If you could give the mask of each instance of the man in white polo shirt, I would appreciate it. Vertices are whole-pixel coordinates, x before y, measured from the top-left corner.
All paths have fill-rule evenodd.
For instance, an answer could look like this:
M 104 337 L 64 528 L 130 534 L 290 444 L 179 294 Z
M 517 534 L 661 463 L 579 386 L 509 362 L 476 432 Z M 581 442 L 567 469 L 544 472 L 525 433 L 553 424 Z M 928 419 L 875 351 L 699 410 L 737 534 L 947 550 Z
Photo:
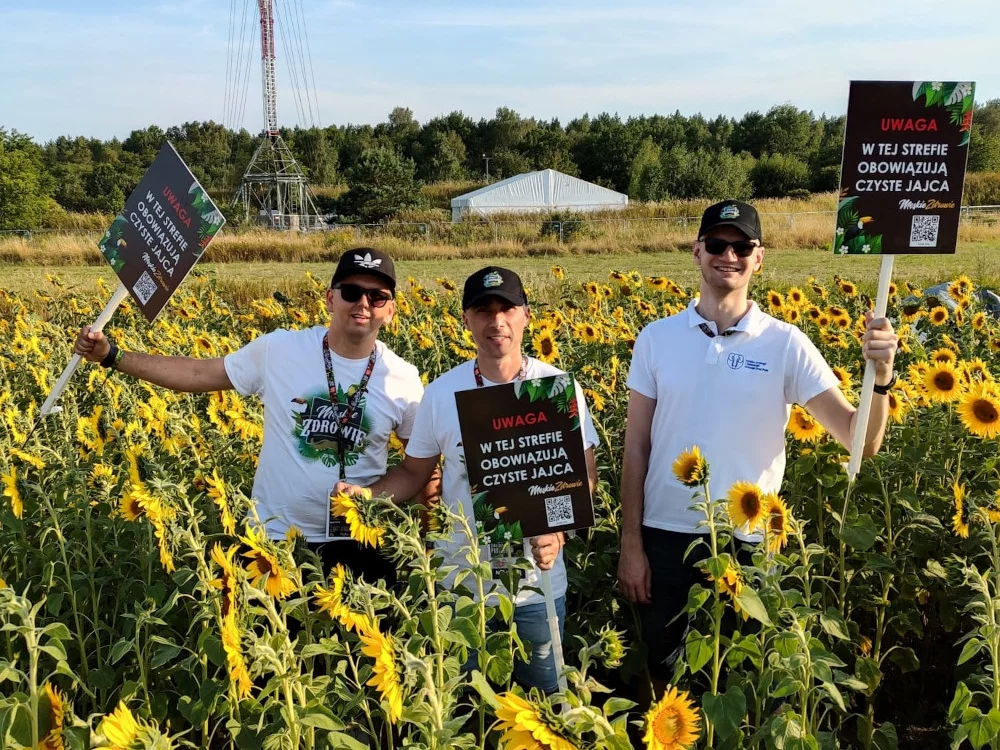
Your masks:
M 736 481 L 753 482 L 766 492 L 779 491 L 785 466 L 785 430 L 792 403 L 803 405 L 842 445 L 850 446 L 857 410 L 847 402 L 829 365 L 802 331 L 765 313 L 747 297 L 751 276 L 761 268 L 764 254 L 759 217 L 751 205 L 730 199 L 711 206 L 703 214 L 698 238 L 693 244 L 693 258 L 701 273 L 700 295 L 685 311 L 650 324 L 637 337 L 628 382 L 630 389 L 621 492 L 623 518 L 618 587 L 632 601 L 638 603 L 650 670 L 658 693 L 669 677 L 669 658 L 685 637 L 686 619 L 674 619 L 684 606 L 691 586 L 702 579 L 693 565 L 708 554 L 703 544 L 685 558 L 686 549 L 706 529 L 698 527 L 704 516 L 690 508 L 693 493 L 673 476 L 672 462 L 682 451 L 698 445 L 710 465 L 710 491 L 713 498 L 722 498 Z M 880 447 L 887 416 L 887 391 L 895 379 L 892 370 L 897 338 L 887 320 L 868 313 L 863 355 L 876 363 L 876 392 L 865 442 L 865 455 L 873 455 Z M 737 538 L 753 542 L 761 539 L 738 531 Z

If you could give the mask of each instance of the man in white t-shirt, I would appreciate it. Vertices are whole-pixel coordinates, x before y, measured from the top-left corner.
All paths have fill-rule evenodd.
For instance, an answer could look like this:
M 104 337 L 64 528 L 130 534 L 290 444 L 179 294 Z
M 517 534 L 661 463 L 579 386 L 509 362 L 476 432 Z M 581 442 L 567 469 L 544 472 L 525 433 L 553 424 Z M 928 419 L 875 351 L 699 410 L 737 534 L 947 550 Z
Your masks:
M 442 374 L 427 387 L 416 417 L 403 462 L 370 488 L 374 495 L 385 494 L 398 498 L 412 498 L 444 457 L 442 498 L 450 510 L 466 516 L 473 530 L 477 527 L 466 470 L 455 393 L 485 386 L 562 374 L 557 368 L 522 354 L 522 340 L 530 315 L 527 297 L 518 274 L 505 268 L 487 267 L 471 275 L 466 281 L 463 296 L 463 320 L 476 345 L 477 357 Z M 564 616 L 567 580 L 562 551 L 565 535 L 561 532 L 531 538 L 524 543 L 524 555 L 533 561 L 533 568 L 524 575 L 514 596 L 516 621 L 521 639 L 530 642 L 531 662 L 515 664 L 515 678 L 525 685 L 551 692 L 558 686 L 543 597 L 535 590 L 541 587 L 539 570 L 549 570 L 561 628 Z M 590 488 L 596 484 L 596 465 L 593 450 L 599 439 L 579 388 L 578 392 Z M 469 566 L 460 550 L 471 543 L 459 530 L 451 539 L 437 545 L 446 565 Z M 455 579 L 455 572 L 449 576 L 446 585 Z M 357 487 L 342 487 L 353 492 Z
M 122 351 L 101 334 L 82 329 L 74 350 L 88 359 L 149 382 L 181 392 L 212 392 L 233 388 L 243 395 L 257 394 L 264 406 L 264 436 L 252 493 L 270 539 L 282 539 L 293 526 L 321 558 L 326 570 L 341 561 L 359 575 L 393 579 L 394 567 L 378 553 L 351 540 L 347 528 L 330 514 L 330 493 L 340 479 L 367 485 L 385 473 L 390 435 L 394 432 L 402 441 L 408 440 L 423 389 L 418 371 L 378 340 L 379 331 L 394 315 L 395 270 L 390 256 L 372 248 L 358 248 L 342 254 L 325 297 L 331 323 L 302 330 L 277 330 L 260 337 L 225 358 L 203 359 L 158 356 Z
M 704 213 L 692 256 L 701 273 L 700 295 L 685 311 L 647 325 L 636 340 L 628 382 L 630 388 L 621 489 L 623 521 L 618 588 L 639 606 L 649 665 L 658 693 L 669 678 L 669 657 L 682 642 L 687 620 L 674 617 L 683 609 L 693 582 L 704 582 L 693 565 L 708 554 L 703 544 L 685 558 L 685 550 L 707 530 L 699 527 L 703 515 L 690 509 L 693 493 L 672 474 L 672 461 L 684 451 L 698 445 L 710 465 L 710 494 L 721 499 L 736 481 L 754 482 L 765 492 L 779 491 L 785 466 L 785 430 L 792 403 L 803 405 L 842 445 L 849 446 L 855 429 L 856 409 L 847 402 L 829 365 L 802 331 L 765 313 L 747 297 L 751 276 L 762 267 L 764 254 L 759 217 L 751 205 L 729 199 L 709 207 Z M 881 445 L 887 414 L 886 392 L 894 380 L 893 365 L 897 339 L 888 321 L 868 313 L 863 355 L 876 363 L 876 392 L 865 440 L 865 455 L 873 455 Z M 756 541 L 761 537 L 737 532 L 738 539 Z

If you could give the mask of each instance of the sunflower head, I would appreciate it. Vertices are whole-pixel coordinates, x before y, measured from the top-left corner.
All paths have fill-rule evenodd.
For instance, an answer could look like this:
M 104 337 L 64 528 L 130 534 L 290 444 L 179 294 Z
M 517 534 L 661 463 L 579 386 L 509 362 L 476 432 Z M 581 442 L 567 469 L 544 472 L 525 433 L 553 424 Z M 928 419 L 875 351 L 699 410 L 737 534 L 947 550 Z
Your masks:
M 681 691 L 672 686 L 664 695 L 662 699 L 651 707 L 646 716 L 646 732 L 644 738 L 645 747 L 651 750 L 683 750 L 693 747 L 700 735 L 700 715 L 687 692 Z
M 765 518 L 766 508 L 763 492 L 756 484 L 740 481 L 734 484 L 727 493 L 728 501 L 728 511 L 733 523 L 736 527 L 746 526 L 748 531 L 752 533 L 761 525 Z
M 961 378 L 955 366 L 946 362 L 933 364 L 929 367 L 923 377 L 923 385 L 929 399 L 938 402 L 950 402 L 958 400 L 962 394 Z
M 537 358 L 546 363 L 552 364 L 558 359 L 559 355 L 558 347 L 552 334 L 549 330 L 543 329 L 540 333 L 533 338 L 532 342 Z
M 688 487 L 693 487 L 705 484 L 708 480 L 708 463 L 696 444 L 689 450 L 682 452 L 675 460 L 672 467 L 674 474 L 681 483 Z
M 766 525 L 768 547 L 771 552 L 778 552 L 788 543 L 788 536 L 792 529 L 788 507 L 776 493 L 769 493 L 766 497 L 767 516 Z
M 944 325 L 949 320 L 949 314 L 946 307 L 939 305 L 930 310 L 929 319 L 933 325 L 938 326 Z
M 962 397 L 958 407 L 958 412 L 963 423 L 969 432 L 982 438 L 991 440 L 1000 436 L 1000 390 L 989 383 L 977 383 Z
M 797 404 L 792 407 L 787 428 L 795 438 L 801 441 L 813 443 L 821 439 L 826 432 L 820 423 L 813 418 L 811 414 L 802 407 Z

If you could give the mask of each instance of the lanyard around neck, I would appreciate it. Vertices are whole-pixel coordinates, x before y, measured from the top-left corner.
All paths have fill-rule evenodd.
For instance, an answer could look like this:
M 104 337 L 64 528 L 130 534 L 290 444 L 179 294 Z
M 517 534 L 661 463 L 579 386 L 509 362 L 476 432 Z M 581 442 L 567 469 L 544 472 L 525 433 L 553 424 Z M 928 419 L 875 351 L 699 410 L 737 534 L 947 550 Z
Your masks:
M 345 464 L 346 442 L 343 436 L 344 429 L 356 411 L 365 392 L 376 363 L 377 353 L 377 346 L 373 346 L 365 371 L 353 394 L 348 398 L 344 412 L 337 423 L 337 432 L 335 437 L 337 442 L 338 462 L 341 479 L 345 479 L 346 473 Z M 337 386 L 328 339 L 328 335 L 324 335 L 322 345 L 331 405 L 338 404 Z
M 474 361 L 474 365 L 473 372 L 477 388 L 484 387 L 485 384 L 478 363 L 478 357 Z M 528 361 L 527 357 L 523 355 L 521 366 L 516 380 L 525 380 Z

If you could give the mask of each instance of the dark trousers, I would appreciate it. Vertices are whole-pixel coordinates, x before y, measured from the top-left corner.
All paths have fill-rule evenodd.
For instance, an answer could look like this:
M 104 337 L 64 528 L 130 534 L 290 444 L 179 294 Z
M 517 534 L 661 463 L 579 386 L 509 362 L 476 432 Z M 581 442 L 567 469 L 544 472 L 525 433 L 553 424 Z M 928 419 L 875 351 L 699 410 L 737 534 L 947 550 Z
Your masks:
M 711 585 L 706 576 L 695 564 L 710 557 L 707 535 L 670 531 L 644 526 L 641 530 L 644 548 L 651 570 L 651 600 L 649 604 L 639 606 L 642 639 L 648 650 L 648 665 L 653 679 L 669 681 L 672 676 L 672 654 L 683 645 L 689 617 L 679 615 L 687 603 L 690 589 L 696 583 L 707 586 Z M 740 549 L 736 557 L 741 564 L 751 564 L 751 552 Z M 704 538 L 705 543 L 697 545 L 685 558 L 685 553 L 693 541 Z
M 396 583 L 396 568 L 392 561 L 375 549 L 352 540 L 352 539 L 325 542 L 307 543 L 307 548 L 318 555 L 322 564 L 324 578 L 328 578 L 330 573 L 337 564 L 341 564 L 350 571 L 355 578 L 362 578 L 370 584 L 382 578 L 390 587 Z

